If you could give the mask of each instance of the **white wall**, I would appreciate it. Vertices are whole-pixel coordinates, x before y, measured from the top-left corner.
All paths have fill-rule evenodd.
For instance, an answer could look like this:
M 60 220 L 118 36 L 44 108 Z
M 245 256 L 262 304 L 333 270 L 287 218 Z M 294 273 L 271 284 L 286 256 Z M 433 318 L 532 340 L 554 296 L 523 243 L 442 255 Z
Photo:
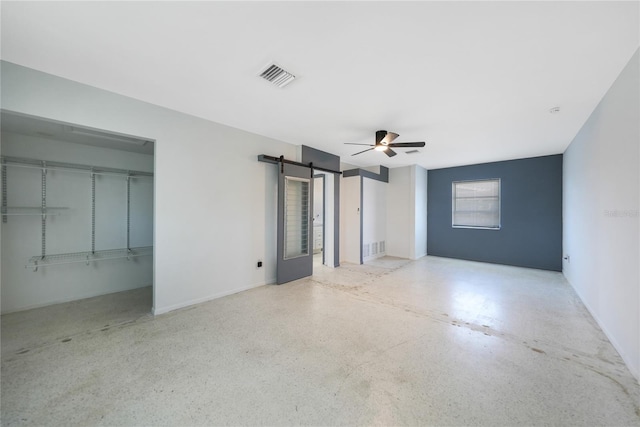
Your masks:
M 369 256 L 363 251 L 363 262 L 377 258 L 386 255 L 382 250 L 382 245 L 386 246 L 387 187 L 387 183 L 367 178 L 362 178 L 362 190 L 363 194 L 362 201 L 363 205 L 362 210 L 362 242 L 363 246 L 369 246 Z
M 340 161 L 340 171 L 355 169 L 359 168 L 359 166 L 358 166 Z
M 79 263 L 40 268 L 36 271 L 24 268 L 30 257 L 41 254 L 41 222 L 39 216 L 9 216 L 7 222 L 2 224 L 2 309 L 3 313 L 152 285 L 152 257 L 140 257 L 129 261 L 122 259 L 87 264 Z M 91 179 L 89 173 L 84 173 L 49 170 L 47 174 L 47 205 L 53 207 L 67 207 L 61 216 L 47 216 L 46 254 L 54 254 L 91 251 Z M 153 156 L 50 140 L 5 132 L 2 136 L 2 155 L 153 172 Z M 96 250 L 126 248 L 126 177 L 96 175 Z M 153 246 L 153 178 L 131 180 L 131 247 Z M 41 170 L 7 166 L 7 194 L 9 207 L 41 206 Z
M 361 180 L 361 176 L 353 176 L 351 177 L 341 177 L 340 202 L 340 262 L 346 262 L 360 264 L 360 198 L 361 190 L 360 186 Z
M 386 251 L 387 255 L 403 258 L 411 258 L 411 250 L 414 231 L 412 222 L 413 218 L 412 212 L 413 210 L 411 193 L 411 166 L 402 167 L 389 169 L 389 178 L 387 200 L 387 244 Z
M 564 153 L 563 176 L 563 247 L 570 260 L 563 263 L 564 274 L 625 361 L 637 379 L 640 372 L 640 337 L 639 210 L 640 176 L 639 143 L 640 139 L 639 122 L 640 113 L 639 56 L 637 50 L 633 57 Z
M 417 165 L 390 169 L 389 174 L 387 214 L 387 255 L 412 259 L 416 259 L 426 255 L 427 247 L 427 170 Z
M 277 169 L 275 165 L 257 162 L 258 154 L 283 155 L 287 158 L 296 158 L 295 146 L 101 90 L 2 61 L 2 108 L 7 110 L 155 140 L 155 199 L 154 310 L 156 314 L 275 281 L 275 208 Z M 264 260 L 264 268 L 255 268 L 258 259 Z
M 411 167 L 413 188 L 412 193 L 414 200 L 413 206 L 414 206 L 413 212 L 414 238 L 412 248 L 411 259 L 416 259 L 427 255 L 427 178 L 428 174 L 427 170 L 419 166 L 415 165 Z
M 314 227 L 322 225 L 324 220 L 324 183 L 324 179 L 320 178 L 314 180 L 314 188 L 313 211 L 313 216 L 314 220 L 313 223 Z

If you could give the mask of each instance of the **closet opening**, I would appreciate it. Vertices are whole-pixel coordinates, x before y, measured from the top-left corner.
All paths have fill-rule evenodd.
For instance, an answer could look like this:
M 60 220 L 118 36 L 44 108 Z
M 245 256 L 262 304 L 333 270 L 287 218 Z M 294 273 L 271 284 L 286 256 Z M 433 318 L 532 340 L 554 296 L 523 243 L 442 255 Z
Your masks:
M 1 114 L 2 145 L 0 149 L 2 173 L 1 274 L 3 322 L 18 318 L 25 321 L 22 311 L 36 308 L 31 313 L 54 322 L 69 322 L 64 328 L 72 333 L 75 329 L 106 328 L 151 314 L 153 305 L 154 193 L 154 139 L 52 120 L 3 110 Z M 12 312 L 19 316 L 3 316 Z

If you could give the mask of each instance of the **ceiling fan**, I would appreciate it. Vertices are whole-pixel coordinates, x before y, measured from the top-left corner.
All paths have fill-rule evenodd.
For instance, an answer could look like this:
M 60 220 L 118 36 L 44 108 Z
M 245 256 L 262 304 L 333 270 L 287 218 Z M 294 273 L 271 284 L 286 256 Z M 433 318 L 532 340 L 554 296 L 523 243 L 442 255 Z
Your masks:
M 382 151 L 389 157 L 394 157 L 397 153 L 390 148 L 394 148 L 425 147 L 425 142 L 392 143 L 400 135 L 392 132 L 388 132 L 385 130 L 377 130 L 376 135 L 375 144 L 344 143 L 347 145 L 363 145 L 373 147 L 351 155 L 354 156 L 371 150 Z

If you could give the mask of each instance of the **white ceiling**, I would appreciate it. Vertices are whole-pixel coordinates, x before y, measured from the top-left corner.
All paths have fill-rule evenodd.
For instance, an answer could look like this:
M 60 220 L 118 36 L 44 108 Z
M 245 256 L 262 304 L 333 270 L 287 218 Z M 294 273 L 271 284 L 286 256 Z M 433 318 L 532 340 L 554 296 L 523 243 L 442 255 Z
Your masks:
M 550 154 L 562 153 L 639 46 L 639 2 L 125 2 L 2 2 L 2 59 L 56 75 L 290 143 L 303 144 L 340 155 L 345 162 L 361 166 L 381 164 L 391 167 L 417 163 L 426 169 Z M 350 158 L 360 147 L 343 145 L 347 142 L 373 143 L 378 128 L 400 133 L 396 142 L 427 141 L 419 154 L 406 155 L 402 148 L 394 159 L 374 151 Z M 271 60 L 299 77 L 282 90 L 256 77 Z M 557 115 L 548 113 L 556 105 L 562 109 Z

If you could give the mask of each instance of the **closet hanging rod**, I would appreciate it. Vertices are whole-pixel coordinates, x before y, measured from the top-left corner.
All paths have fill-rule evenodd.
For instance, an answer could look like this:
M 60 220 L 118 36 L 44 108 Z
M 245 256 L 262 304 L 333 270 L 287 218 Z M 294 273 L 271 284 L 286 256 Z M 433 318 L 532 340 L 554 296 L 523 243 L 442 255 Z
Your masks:
M 50 161 L 46 161 L 45 169 L 52 170 L 62 170 L 71 172 L 90 173 L 98 175 L 128 176 L 132 178 L 145 177 L 152 177 L 155 175 L 150 172 L 101 167 L 87 165 Z M 11 166 L 38 169 L 43 169 L 42 160 L 2 156 L 3 166 Z

